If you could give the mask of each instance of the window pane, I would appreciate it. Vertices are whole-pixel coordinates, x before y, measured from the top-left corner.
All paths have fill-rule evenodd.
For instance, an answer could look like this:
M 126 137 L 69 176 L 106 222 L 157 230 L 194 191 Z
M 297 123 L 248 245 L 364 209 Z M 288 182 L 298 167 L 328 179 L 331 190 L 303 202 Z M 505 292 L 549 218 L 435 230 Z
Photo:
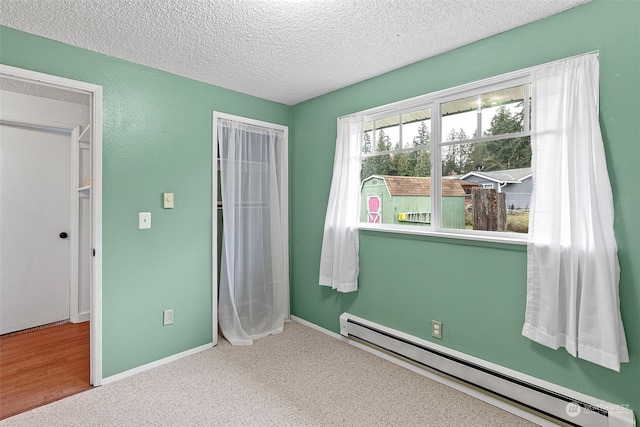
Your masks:
M 523 118 L 524 110 L 524 85 L 515 87 L 489 93 L 483 94 L 481 98 L 482 104 L 482 124 L 483 136 L 498 135 L 520 132 L 524 131 L 524 122 Z
M 430 225 L 431 219 L 431 204 L 430 151 L 426 149 L 368 157 L 362 160 L 361 210 L 360 221 L 372 223 L 417 225 Z
M 442 205 L 442 226 L 446 228 L 467 229 L 527 233 L 532 185 L 530 136 L 470 144 L 459 144 L 442 147 L 443 178 Z M 459 198 L 463 195 L 464 202 Z
M 429 108 L 402 114 L 402 138 L 402 148 L 409 148 L 417 146 L 425 146 L 430 143 L 431 125 L 431 109 Z
M 475 96 L 467 98 L 448 102 L 441 104 L 442 126 L 442 141 L 452 141 L 472 138 L 477 136 L 478 106 L 478 97 Z
M 393 116 L 383 119 L 379 119 L 375 121 L 375 127 L 373 144 L 374 148 L 374 152 L 378 152 L 387 151 L 400 148 L 399 143 L 399 116 Z

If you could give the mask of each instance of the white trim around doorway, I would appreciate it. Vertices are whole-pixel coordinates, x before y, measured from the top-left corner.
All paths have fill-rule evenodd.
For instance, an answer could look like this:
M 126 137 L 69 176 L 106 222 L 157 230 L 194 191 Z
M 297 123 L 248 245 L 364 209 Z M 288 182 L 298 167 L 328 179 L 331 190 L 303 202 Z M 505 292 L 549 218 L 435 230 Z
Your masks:
M 90 95 L 91 135 L 91 231 L 91 243 L 94 253 L 91 266 L 91 274 L 90 345 L 90 381 L 93 386 L 102 385 L 102 245 L 102 99 L 102 86 L 0 64 L 0 76 L 6 77 L 51 87 L 83 93 Z M 72 131 L 77 125 L 58 123 L 56 127 Z M 11 118 L 10 120 L 20 121 L 20 118 Z
M 281 177 L 280 195 L 281 203 L 281 224 L 283 232 L 282 239 L 284 247 L 283 260 L 283 269 L 287 286 L 286 300 L 289 301 L 289 174 L 289 130 L 288 126 L 258 120 L 230 114 L 218 111 L 213 111 L 212 130 L 212 217 L 212 337 L 213 346 L 217 345 L 218 339 L 218 261 L 218 220 L 217 211 L 222 208 L 222 204 L 218 200 L 218 173 L 219 169 L 218 146 L 218 120 L 229 120 L 260 127 L 283 131 L 283 144 L 280 169 Z M 290 307 L 288 306 L 284 321 L 290 320 Z

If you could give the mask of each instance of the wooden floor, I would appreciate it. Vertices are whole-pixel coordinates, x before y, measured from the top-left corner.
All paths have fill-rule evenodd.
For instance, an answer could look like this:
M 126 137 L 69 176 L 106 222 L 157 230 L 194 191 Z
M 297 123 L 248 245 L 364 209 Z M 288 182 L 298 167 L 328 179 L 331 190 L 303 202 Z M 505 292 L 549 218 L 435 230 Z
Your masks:
M 20 334 L 0 337 L 0 420 L 83 391 L 90 389 L 89 322 L 75 324 L 70 323 L 46 329 L 42 329 Z

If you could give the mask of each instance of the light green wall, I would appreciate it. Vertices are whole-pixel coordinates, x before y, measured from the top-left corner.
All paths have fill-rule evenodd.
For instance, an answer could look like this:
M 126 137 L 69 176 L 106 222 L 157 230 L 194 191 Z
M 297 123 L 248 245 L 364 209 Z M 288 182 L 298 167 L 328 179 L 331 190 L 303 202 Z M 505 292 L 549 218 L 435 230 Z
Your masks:
M 640 222 L 640 199 L 637 187 L 640 153 L 638 134 L 638 100 L 640 96 L 640 2 L 622 1 L 596 1 L 514 30 L 501 34 L 300 104 L 293 107 L 293 140 L 290 148 L 291 170 L 291 282 L 292 314 L 336 332 L 339 328 L 338 316 L 345 311 L 429 340 L 430 319 L 442 320 L 444 337 L 437 343 L 618 404 L 628 404 L 636 413 L 640 413 Z M 562 349 L 555 351 L 537 344 L 521 336 L 526 296 L 526 251 L 522 246 L 480 244 L 439 238 L 410 237 L 369 231 L 360 233 L 360 272 L 359 289 L 356 293 L 342 294 L 317 285 L 323 225 L 331 178 L 335 144 L 337 117 L 381 105 L 593 50 L 600 50 L 601 68 L 601 119 L 615 204 L 615 225 L 621 269 L 620 293 L 622 314 L 631 355 L 631 363 L 623 365 L 620 374 L 572 357 Z
M 84 50 L 0 26 L 0 63 L 97 84 L 103 87 L 103 334 L 103 373 L 105 377 L 211 342 L 211 299 L 212 144 L 212 111 L 216 110 L 285 125 L 291 125 L 291 107 L 263 100 Z M 138 211 L 151 211 L 152 230 L 137 230 Z M 175 210 L 161 209 L 162 192 L 175 192 Z M 162 309 L 174 308 L 174 325 L 162 327 Z
M 481 41 L 295 106 L 287 107 L 5 28 L 0 26 L 0 63 L 103 85 L 104 91 L 103 203 L 104 265 L 103 289 L 104 376 L 109 376 L 211 341 L 211 110 L 217 110 L 291 126 L 290 160 L 291 258 L 291 297 L 293 314 L 337 332 L 339 314 L 346 311 L 427 339 L 430 319 L 444 321 L 444 339 L 437 343 L 620 404 L 628 404 L 639 413 L 640 357 L 640 224 L 637 214 L 640 210 L 636 181 L 640 146 L 637 141 L 637 101 L 640 97 L 640 3 L 631 1 L 597 1 L 535 23 Z M 350 113 L 588 51 L 599 49 L 601 60 L 601 118 L 616 209 L 616 229 L 621 269 L 621 307 L 632 359 L 619 374 L 535 344 L 520 335 L 524 312 L 526 255 L 523 247 L 472 243 L 444 239 L 361 232 L 360 291 L 343 295 L 317 285 L 320 248 L 335 146 L 336 118 Z M 137 211 L 153 213 L 153 229 L 146 231 L 137 230 Z M 160 209 L 161 192 L 176 192 L 176 210 Z M 175 325 L 161 327 L 162 309 L 175 308 Z

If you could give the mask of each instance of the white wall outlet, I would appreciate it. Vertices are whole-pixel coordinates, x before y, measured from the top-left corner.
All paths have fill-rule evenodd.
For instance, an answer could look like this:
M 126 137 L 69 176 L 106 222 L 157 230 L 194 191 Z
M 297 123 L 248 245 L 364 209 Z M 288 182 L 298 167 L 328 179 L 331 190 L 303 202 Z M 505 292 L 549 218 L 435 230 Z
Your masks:
M 163 193 L 163 207 L 166 209 L 173 209 L 174 207 L 174 193 Z
M 149 212 L 139 212 L 139 229 L 150 229 L 151 227 L 151 213 Z
M 163 326 L 169 325 L 173 324 L 173 309 L 163 310 Z
M 442 322 L 434 320 L 432 320 L 432 333 L 431 331 L 432 337 L 439 339 L 442 339 Z

